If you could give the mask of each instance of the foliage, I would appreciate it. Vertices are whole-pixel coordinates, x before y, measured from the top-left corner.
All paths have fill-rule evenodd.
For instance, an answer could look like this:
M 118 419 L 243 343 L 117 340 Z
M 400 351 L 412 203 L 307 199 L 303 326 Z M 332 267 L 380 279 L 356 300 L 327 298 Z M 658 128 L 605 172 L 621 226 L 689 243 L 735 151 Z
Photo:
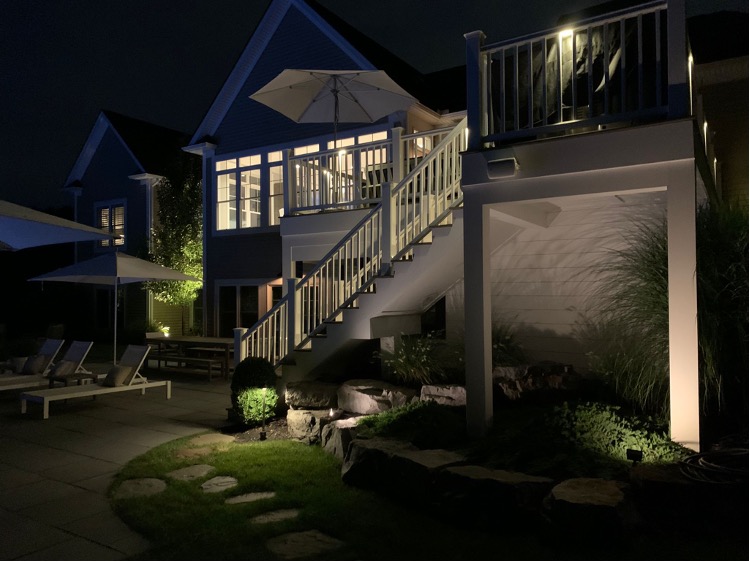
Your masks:
M 515 337 L 515 333 L 510 324 L 494 321 L 492 328 L 492 361 L 493 367 L 504 366 L 515 366 L 523 364 L 527 362 L 527 358 L 522 346 L 518 342 Z
M 358 421 L 358 435 L 365 437 L 384 437 L 395 438 L 411 442 L 421 448 L 455 448 L 466 440 L 464 415 L 466 409 L 440 405 L 433 401 L 414 401 L 404 406 L 392 409 L 376 415 L 365 416 Z
M 435 352 L 439 342 L 432 333 L 425 336 L 412 336 L 402 335 L 397 342 L 395 351 L 391 353 L 381 353 L 381 359 L 391 372 L 397 382 L 408 385 L 419 385 L 428 384 L 444 378 L 444 371 L 443 366 Z
M 668 266 L 667 227 L 665 218 L 660 221 L 637 223 L 628 238 L 628 248 L 613 252 L 613 258 L 601 271 L 606 275 L 598 295 L 602 311 L 589 327 L 590 336 L 597 342 L 590 355 L 592 368 L 612 383 L 619 396 L 646 412 L 666 419 L 668 412 L 669 335 L 668 328 Z M 743 396 L 747 395 L 748 348 L 747 215 L 737 210 L 704 206 L 697 210 L 697 278 L 700 375 L 704 410 L 721 408 L 729 377 L 734 388 L 744 388 Z
M 153 242 L 152 261 L 201 279 L 203 275 L 202 266 L 202 186 L 199 161 L 188 156 L 183 156 L 174 162 L 166 176 L 156 184 L 156 194 L 158 205 L 158 219 L 152 235 Z M 194 302 L 202 285 L 200 282 L 164 281 L 153 281 L 145 284 L 146 288 L 152 292 L 157 300 L 168 304 L 187 306 Z
M 262 421 L 263 416 L 262 399 L 262 389 L 267 387 L 266 396 L 266 409 L 274 410 L 278 401 L 278 396 L 275 389 L 277 377 L 272 365 L 266 359 L 254 357 L 247 357 L 236 366 L 232 378 L 230 387 L 231 391 L 231 399 L 234 410 L 244 421 Z
M 279 398 L 274 387 L 269 388 L 246 388 L 240 391 L 237 396 L 237 412 L 247 424 L 259 424 L 275 416 L 275 408 Z
M 560 434 L 578 448 L 587 449 L 615 459 L 626 461 L 628 448 L 643 452 L 643 462 L 654 463 L 662 463 L 677 462 L 693 452 L 671 441 L 665 428 L 649 417 L 622 417 L 620 407 L 596 403 L 586 403 L 574 406 L 565 403 L 555 408 L 550 421 L 560 429 Z

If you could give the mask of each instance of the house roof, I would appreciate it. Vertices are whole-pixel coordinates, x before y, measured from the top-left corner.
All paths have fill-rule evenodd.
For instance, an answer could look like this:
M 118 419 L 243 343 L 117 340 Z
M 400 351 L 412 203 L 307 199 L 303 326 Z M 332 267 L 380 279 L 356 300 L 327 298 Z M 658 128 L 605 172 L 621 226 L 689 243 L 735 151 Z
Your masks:
M 157 175 L 164 175 L 170 163 L 180 152 L 181 147 L 190 139 L 188 134 L 114 112 L 105 110 L 100 113 L 66 181 L 65 186 L 80 185 L 80 181 L 95 155 L 106 132 L 111 129 L 133 158 L 135 166 L 133 173 L 147 173 Z
M 290 8 L 295 7 L 325 34 L 362 69 L 371 70 L 377 69 L 386 71 L 390 77 L 425 105 L 437 109 L 460 109 L 454 101 L 448 103 L 448 98 L 454 99 L 456 95 L 450 95 L 456 88 L 440 87 L 439 81 L 454 76 L 440 73 L 425 76 L 375 41 L 365 35 L 314 0 L 273 0 L 258 25 L 228 78 L 190 141 L 191 145 L 212 141 L 217 130 L 268 44 Z M 461 90 L 466 90 L 462 83 Z

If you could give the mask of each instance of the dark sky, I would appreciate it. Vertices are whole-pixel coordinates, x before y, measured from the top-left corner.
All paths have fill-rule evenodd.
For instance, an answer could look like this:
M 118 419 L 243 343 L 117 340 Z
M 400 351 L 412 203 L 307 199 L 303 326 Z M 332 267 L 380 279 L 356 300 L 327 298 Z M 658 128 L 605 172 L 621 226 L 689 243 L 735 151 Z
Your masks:
M 266 0 L 130 0 L 0 0 L 0 198 L 43 209 L 69 204 L 69 197 L 60 191 L 101 108 L 107 109 L 191 133 L 198 126 L 270 1 Z M 481 28 L 491 42 L 553 27 L 559 15 L 601 3 L 596 0 L 390 0 L 320 0 L 323 5 L 425 73 L 464 63 L 464 33 Z M 688 15 L 718 10 L 748 11 L 748 0 L 687 0 Z

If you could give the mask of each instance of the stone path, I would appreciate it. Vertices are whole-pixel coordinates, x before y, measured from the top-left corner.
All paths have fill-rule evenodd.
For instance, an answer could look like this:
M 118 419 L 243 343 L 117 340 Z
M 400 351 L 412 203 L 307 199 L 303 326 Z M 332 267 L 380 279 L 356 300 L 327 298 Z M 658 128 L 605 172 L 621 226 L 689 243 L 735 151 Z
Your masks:
M 265 543 L 268 550 L 280 558 L 286 560 L 315 557 L 329 551 L 341 548 L 345 543 L 318 530 L 308 530 L 283 534 L 270 539 Z M 178 450 L 175 454 L 180 458 L 199 458 L 212 452 L 217 448 L 224 448 L 235 439 L 226 435 L 210 433 L 191 439 L 185 448 Z M 115 493 L 115 498 L 138 497 L 154 495 L 165 491 L 169 482 L 154 478 L 141 478 L 124 481 Z M 216 467 L 206 464 L 195 464 L 167 473 L 166 477 L 173 480 L 192 481 L 204 478 L 214 471 Z M 263 524 L 279 522 L 297 518 L 302 510 L 293 508 L 266 511 L 249 519 L 251 524 Z M 202 483 L 201 487 L 205 493 L 220 493 L 237 486 L 238 482 L 236 478 L 226 475 L 217 475 Z M 233 505 L 253 502 L 276 497 L 275 491 L 264 491 L 247 493 L 227 498 L 224 504 Z

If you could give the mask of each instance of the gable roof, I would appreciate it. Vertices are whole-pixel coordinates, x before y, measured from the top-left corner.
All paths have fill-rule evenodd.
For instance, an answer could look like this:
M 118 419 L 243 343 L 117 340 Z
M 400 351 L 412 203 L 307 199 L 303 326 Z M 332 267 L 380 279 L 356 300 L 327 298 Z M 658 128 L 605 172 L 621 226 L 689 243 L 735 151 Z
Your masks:
M 190 141 L 191 146 L 212 140 L 250 76 L 266 48 L 291 8 L 296 9 L 325 35 L 360 68 L 367 70 L 385 70 L 396 82 L 419 100 L 430 101 L 435 98 L 434 80 L 429 80 L 415 69 L 324 7 L 315 0 L 273 0 L 261 20 L 222 88 Z
M 110 111 L 101 111 L 66 181 L 65 186 L 75 185 L 82 178 L 96 153 L 105 134 L 108 130 L 112 131 L 132 158 L 136 166 L 133 173 L 148 173 L 158 175 L 164 175 L 170 163 L 180 152 L 181 147 L 185 145 L 189 138 L 188 134 L 156 125 L 152 123 L 129 117 Z

